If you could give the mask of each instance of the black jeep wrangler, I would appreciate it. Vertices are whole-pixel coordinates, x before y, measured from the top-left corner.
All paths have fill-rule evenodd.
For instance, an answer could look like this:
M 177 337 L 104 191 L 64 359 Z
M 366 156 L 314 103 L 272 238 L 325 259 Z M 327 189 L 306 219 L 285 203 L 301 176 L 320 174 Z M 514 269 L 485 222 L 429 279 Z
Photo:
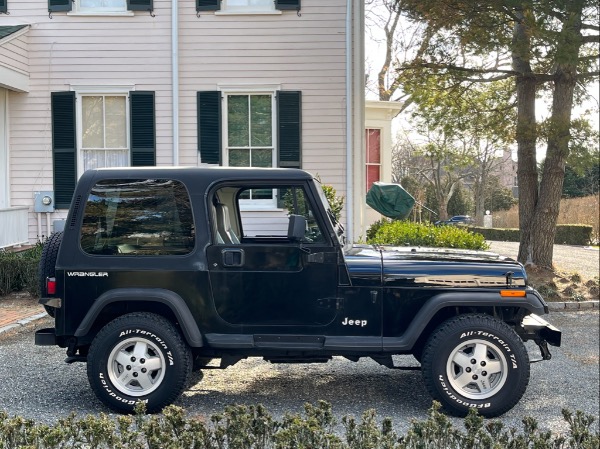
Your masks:
M 513 407 L 524 393 L 530 376 L 530 361 L 523 341 L 535 340 L 544 359 L 551 359 L 547 344 L 560 346 L 561 332 L 537 316 L 549 312 L 543 298 L 528 285 L 522 264 L 492 253 L 411 247 L 397 248 L 344 244 L 343 228 L 332 214 L 319 182 L 306 172 L 293 169 L 178 168 L 129 168 L 86 171 L 77 186 L 63 233 L 53 233 L 44 246 L 40 269 L 43 305 L 55 320 L 55 327 L 37 331 L 34 342 L 39 345 L 57 345 L 67 349 L 67 362 L 86 361 L 89 381 L 99 399 L 114 410 L 130 413 L 138 400 L 146 402 L 148 412 L 156 412 L 177 399 L 195 370 L 201 370 L 211 359 L 220 359 L 220 368 L 226 368 L 247 357 L 256 356 L 272 362 L 295 363 L 324 362 L 338 355 L 354 361 L 366 356 L 387 367 L 395 368 L 392 355 L 411 354 L 420 362 L 424 381 L 431 395 L 453 413 L 464 414 L 473 406 L 486 416 L 498 416 Z

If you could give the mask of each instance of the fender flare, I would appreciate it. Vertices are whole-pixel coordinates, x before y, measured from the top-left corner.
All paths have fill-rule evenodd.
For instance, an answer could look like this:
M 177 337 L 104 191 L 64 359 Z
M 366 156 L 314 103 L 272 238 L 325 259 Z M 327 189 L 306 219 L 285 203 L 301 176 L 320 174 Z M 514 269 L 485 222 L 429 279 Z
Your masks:
M 152 288 L 124 288 L 120 289 L 114 289 L 104 293 L 96 299 L 77 329 L 75 333 L 75 337 L 82 337 L 87 335 L 98 317 L 104 308 L 111 303 L 122 302 L 148 301 L 160 303 L 166 305 L 174 314 L 182 329 L 185 338 L 188 344 L 192 347 L 201 347 L 204 345 L 202 335 L 186 303 L 178 294 L 166 289 Z
M 383 351 L 411 350 L 431 320 L 440 310 L 450 307 L 466 306 L 523 308 L 538 316 L 547 313 L 547 306 L 536 291 L 528 289 L 526 297 L 506 298 L 500 298 L 498 292 L 450 292 L 438 294 L 432 298 L 422 307 L 414 318 L 404 334 L 398 337 L 383 337 Z

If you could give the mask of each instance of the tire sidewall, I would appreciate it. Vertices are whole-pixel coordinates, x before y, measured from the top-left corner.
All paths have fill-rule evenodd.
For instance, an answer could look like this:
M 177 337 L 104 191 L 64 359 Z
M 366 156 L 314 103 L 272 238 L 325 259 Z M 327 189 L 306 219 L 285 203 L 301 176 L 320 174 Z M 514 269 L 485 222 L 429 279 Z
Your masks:
M 434 396 L 441 400 L 446 406 L 463 415 L 471 408 L 475 408 L 485 415 L 494 416 L 502 413 L 516 404 L 524 392 L 529 379 L 529 361 L 526 351 L 522 342 L 516 334 L 514 336 L 504 331 L 512 329 L 493 329 L 489 326 L 470 327 L 458 326 L 439 340 L 433 351 L 426 355 L 427 359 L 424 363 L 430 366 L 430 375 L 431 387 L 435 389 Z M 492 344 L 504 357 L 506 361 L 506 379 L 502 387 L 490 397 L 483 399 L 474 399 L 466 397 L 454 388 L 448 378 L 447 369 L 448 359 L 456 348 L 474 340 L 484 341 Z
M 180 389 L 175 386 L 184 384 L 187 379 L 189 366 L 189 356 L 175 337 L 154 323 L 150 323 L 132 317 L 128 319 L 122 318 L 110 323 L 97 335 L 92 344 L 88 358 L 88 377 L 97 396 L 107 405 L 117 411 L 132 412 L 137 402 L 144 402 L 148 412 L 154 412 L 159 410 L 170 403 L 178 396 Z M 109 376 L 108 359 L 112 350 L 130 338 L 145 340 L 160 350 L 165 362 L 164 376 L 159 387 L 147 395 L 141 396 L 131 396 L 121 391 L 114 385 Z

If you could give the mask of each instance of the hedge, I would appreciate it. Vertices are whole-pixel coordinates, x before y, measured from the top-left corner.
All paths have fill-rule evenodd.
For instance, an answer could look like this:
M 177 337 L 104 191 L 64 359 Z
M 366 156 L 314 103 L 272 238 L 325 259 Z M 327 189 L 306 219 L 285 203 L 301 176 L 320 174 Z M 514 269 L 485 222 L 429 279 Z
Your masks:
M 407 221 L 396 221 L 380 220 L 372 225 L 367 231 L 367 243 L 374 244 L 401 246 L 417 246 L 451 248 L 475 250 L 485 250 L 489 248 L 481 234 L 470 232 L 467 228 L 460 226 L 436 226 L 432 224 L 424 224 Z
M 562 224 L 556 226 L 556 234 L 554 244 L 580 245 L 587 245 L 591 242 L 593 227 L 589 225 L 573 224 Z M 513 228 L 506 228 L 504 229 L 498 228 L 468 227 L 468 229 L 484 236 L 486 240 L 520 242 L 520 233 L 519 229 Z
M 0 296 L 5 295 L 11 292 L 26 290 L 33 296 L 39 296 L 38 267 L 42 248 L 42 244 L 40 243 L 25 251 L 15 253 L 2 251 L 0 254 Z
M 167 407 L 162 414 L 150 416 L 144 414 L 143 403 L 137 408 L 137 415 L 111 418 L 104 414 L 76 418 L 73 414 L 52 425 L 39 424 L 21 417 L 10 417 L 4 412 L 0 412 L 0 449 L 56 449 L 60 448 L 121 449 L 285 449 L 434 449 L 542 449 L 546 448 L 597 449 L 600 442 L 599 434 L 590 429 L 595 418 L 580 412 L 572 413 L 563 409 L 563 416 L 570 427 L 566 435 L 557 435 L 539 429 L 535 419 L 528 417 L 523 419 L 523 430 L 520 434 L 516 429 L 506 429 L 500 421 L 485 421 L 473 408 L 463 422 L 464 431 L 452 425 L 450 419 L 441 413 L 439 403 L 434 402 L 426 421 L 413 420 L 406 434 L 401 436 L 394 431 L 391 419 L 385 417 L 379 425 L 374 409 L 365 411 L 360 420 L 347 416 L 342 419 L 343 431 L 335 430 L 337 423 L 330 404 L 321 400 L 316 405 L 306 404 L 304 414 L 287 414 L 280 420 L 274 419 L 263 406 L 228 406 L 224 412 L 206 419 L 186 416 L 184 409 L 172 405 Z

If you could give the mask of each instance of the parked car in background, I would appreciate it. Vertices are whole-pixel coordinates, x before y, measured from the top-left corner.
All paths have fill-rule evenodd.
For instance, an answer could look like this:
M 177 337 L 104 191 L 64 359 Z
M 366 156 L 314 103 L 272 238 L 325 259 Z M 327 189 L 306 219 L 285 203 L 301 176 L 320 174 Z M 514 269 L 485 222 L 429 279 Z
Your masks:
M 436 221 L 434 225 L 471 225 L 475 224 L 475 220 L 471 217 L 467 215 L 457 215 L 452 217 L 447 220 Z

